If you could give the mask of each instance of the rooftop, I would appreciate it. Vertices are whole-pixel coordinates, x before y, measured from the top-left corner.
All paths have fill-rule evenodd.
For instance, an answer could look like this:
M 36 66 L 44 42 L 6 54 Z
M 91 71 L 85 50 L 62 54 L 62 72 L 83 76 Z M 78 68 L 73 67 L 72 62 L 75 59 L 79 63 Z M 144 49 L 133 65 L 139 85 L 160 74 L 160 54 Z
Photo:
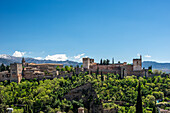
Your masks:
M 51 63 L 47 63 L 39 64 L 33 63 L 29 63 L 29 65 L 52 65 L 53 66 L 58 65 L 56 66 L 61 65 L 62 67 L 63 64 Z

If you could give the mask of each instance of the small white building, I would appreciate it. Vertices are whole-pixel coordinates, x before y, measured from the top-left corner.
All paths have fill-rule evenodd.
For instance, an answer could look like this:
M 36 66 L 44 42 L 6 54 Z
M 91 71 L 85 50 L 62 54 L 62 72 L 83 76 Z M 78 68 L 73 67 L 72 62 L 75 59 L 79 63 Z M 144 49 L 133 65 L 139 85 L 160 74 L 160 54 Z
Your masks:
M 12 113 L 13 112 L 13 108 L 7 108 L 8 113 Z

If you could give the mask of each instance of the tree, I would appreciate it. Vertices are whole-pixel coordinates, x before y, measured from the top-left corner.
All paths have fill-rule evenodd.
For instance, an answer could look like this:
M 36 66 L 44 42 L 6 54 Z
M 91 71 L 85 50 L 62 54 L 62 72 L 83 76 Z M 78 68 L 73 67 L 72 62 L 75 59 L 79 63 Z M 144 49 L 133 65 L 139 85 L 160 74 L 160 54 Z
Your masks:
M 100 61 L 100 65 L 103 65 L 102 58 Z
M 114 64 L 114 58 L 112 58 L 112 64 Z
M 107 80 L 109 80 L 109 74 L 107 72 Z
M 9 73 L 10 72 L 10 68 L 7 64 L 6 69 Z
M 69 66 L 65 66 L 65 70 L 68 72 L 70 72 L 70 70 L 71 70 Z
M 2 63 L 1 66 L 1 71 L 5 71 L 6 69 L 5 65 Z
M 104 77 L 102 71 L 101 72 L 101 81 L 103 82 L 104 81 Z
M 60 67 L 58 65 L 56 68 L 57 71 L 60 71 Z
M 107 59 L 106 61 L 106 65 L 109 65 L 110 60 Z
M 71 76 L 75 76 L 75 71 L 73 69 L 73 75 Z
M 143 113 L 142 101 L 141 88 L 140 82 L 139 80 L 138 91 L 137 101 L 136 108 L 136 113 Z
M 155 102 L 152 113 L 157 113 L 156 102 L 155 100 Z
M 62 73 L 64 71 L 66 70 L 63 68 L 61 68 Z
M 77 68 L 79 68 L 79 65 L 77 65 Z
M 96 76 L 96 80 L 97 78 L 98 73 L 99 75 L 99 68 L 97 66 Z
M 107 61 L 105 59 L 103 62 L 103 65 L 107 65 Z

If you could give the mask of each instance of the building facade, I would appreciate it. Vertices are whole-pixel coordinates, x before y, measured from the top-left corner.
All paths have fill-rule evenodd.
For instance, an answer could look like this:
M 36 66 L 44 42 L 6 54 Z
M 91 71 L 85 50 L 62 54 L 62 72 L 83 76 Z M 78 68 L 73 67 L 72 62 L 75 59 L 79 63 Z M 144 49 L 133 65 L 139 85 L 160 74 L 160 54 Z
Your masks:
M 28 80 L 36 78 L 37 79 L 43 79 L 44 77 L 47 78 L 53 78 L 58 76 L 59 74 L 57 70 L 56 71 L 56 67 L 62 68 L 63 66 L 63 64 L 55 64 L 47 63 L 41 64 L 29 63 L 25 62 L 25 60 L 23 57 L 22 62 L 23 63 L 16 63 L 10 64 L 10 72 L 6 71 L 0 72 L 0 81 L 4 81 L 7 80 L 7 81 L 20 83 L 20 81 L 21 81 L 23 77 Z
M 22 81 L 22 76 L 23 68 L 21 63 L 13 63 L 15 64 L 10 64 L 10 74 L 11 74 L 10 78 L 10 82 L 16 82 L 20 83 L 21 79 Z
M 99 72 L 103 71 L 101 72 L 105 74 L 110 73 L 117 74 L 121 75 L 122 79 L 124 76 L 129 76 L 133 75 L 140 76 L 148 76 L 148 69 L 142 69 L 142 57 L 141 55 L 139 59 L 133 59 L 133 64 L 127 64 L 127 62 L 121 63 L 114 63 L 106 65 L 102 65 L 98 63 L 96 63 L 95 64 L 94 59 L 87 58 L 83 58 L 83 67 L 85 71 L 89 71 L 91 73 L 96 73 L 96 70 L 99 69 Z

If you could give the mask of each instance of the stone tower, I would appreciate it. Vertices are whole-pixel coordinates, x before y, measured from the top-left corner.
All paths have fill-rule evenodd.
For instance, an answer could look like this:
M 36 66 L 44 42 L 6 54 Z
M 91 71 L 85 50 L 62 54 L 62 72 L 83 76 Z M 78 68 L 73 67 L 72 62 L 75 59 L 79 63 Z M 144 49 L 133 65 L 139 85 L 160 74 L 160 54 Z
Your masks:
M 20 63 L 13 63 L 15 64 L 10 64 L 10 71 L 11 75 L 10 78 L 10 82 L 16 82 L 20 83 L 20 82 L 22 78 L 22 69 L 23 71 L 22 64 Z
M 133 59 L 133 71 L 143 70 L 142 69 L 142 56 L 140 54 L 140 59 Z
M 90 66 L 93 62 L 94 64 L 94 59 L 87 58 L 83 58 L 83 68 L 85 69 L 89 69 Z

